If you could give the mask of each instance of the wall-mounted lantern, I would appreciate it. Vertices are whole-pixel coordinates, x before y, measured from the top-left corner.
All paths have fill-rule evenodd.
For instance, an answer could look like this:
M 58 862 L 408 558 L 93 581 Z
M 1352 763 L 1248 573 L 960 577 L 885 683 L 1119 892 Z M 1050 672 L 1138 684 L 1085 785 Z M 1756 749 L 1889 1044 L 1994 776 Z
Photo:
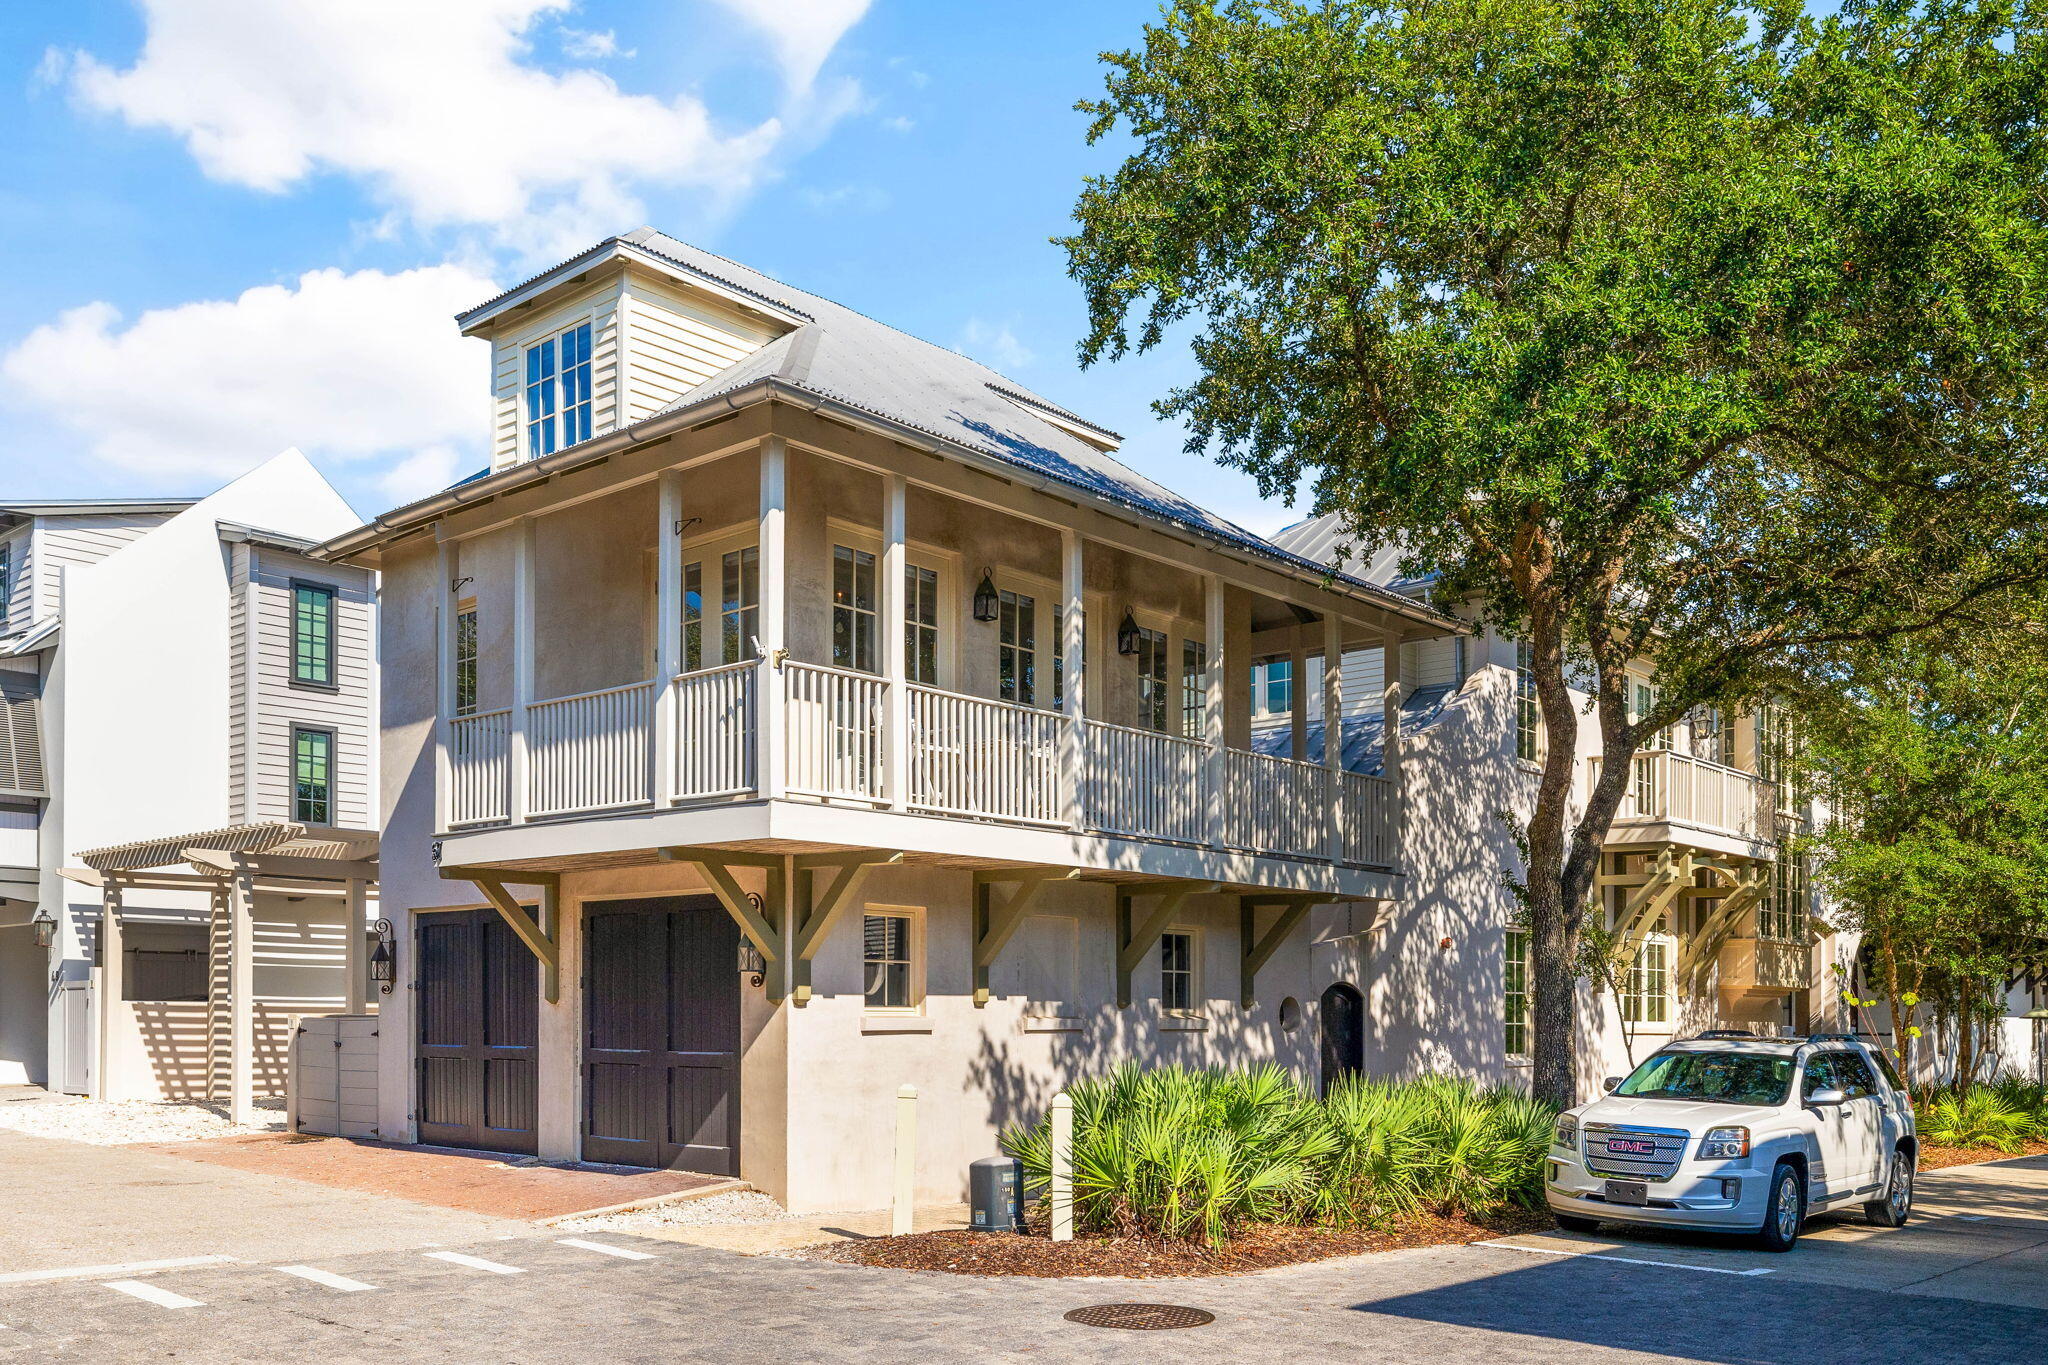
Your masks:
M 981 622 L 995 621 L 999 613 L 999 601 L 997 589 L 993 583 L 991 570 L 986 568 L 972 598 L 972 609 L 974 620 Z
M 1140 630 L 1132 612 L 1128 608 L 1117 630 L 1117 647 L 1119 654 L 1128 656 L 1137 654 L 1139 647 Z
M 40 948 L 49 948 L 54 942 L 57 925 L 57 921 L 47 908 L 39 907 L 30 922 L 32 928 L 34 945 Z
M 370 955 L 369 970 L 371 979 L 379 984 L 380 994 L 391 995 L 395 984 L 396 968 L 393 925 L 388 918 L 380 918 L 372 925 L 372 931 L 377 937 L 377 942 Z
M 752 985 L 758 987 L 764 985 L 768 968 L 765 957 L 749 938 L 742 934 L 739 940 L 737 954 L 737 966 L 740 974 L 749 977 Z M 764 898 L 755 893 L 748 893 L 747 898 L 758 914 L 765 906 Z

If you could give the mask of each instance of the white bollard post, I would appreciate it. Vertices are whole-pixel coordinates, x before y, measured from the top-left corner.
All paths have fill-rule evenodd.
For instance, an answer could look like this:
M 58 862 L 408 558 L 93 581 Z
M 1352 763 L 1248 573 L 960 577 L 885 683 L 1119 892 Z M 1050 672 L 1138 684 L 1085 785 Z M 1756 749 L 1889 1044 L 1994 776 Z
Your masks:
M 913 1231 L 913 1217 L 917 1091 L 915 1085 L 903 1084 L 898 1091 L 894 1191 L 892 1210 L 892 1235 L 907 1235 Z
M 1050 1217 L 1051 1239 L 1057 1242 L 1070 1241 L 1073 1237 L 1073 1110 L 1071 1097 L 1062 1090 L 1051 1101 L 1050 1142 Z

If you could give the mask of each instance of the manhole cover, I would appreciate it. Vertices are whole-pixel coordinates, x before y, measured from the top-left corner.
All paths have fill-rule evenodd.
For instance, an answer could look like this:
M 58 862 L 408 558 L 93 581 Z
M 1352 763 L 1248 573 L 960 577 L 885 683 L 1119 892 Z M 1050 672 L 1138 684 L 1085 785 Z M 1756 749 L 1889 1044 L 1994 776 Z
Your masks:
M 1068 1312 L 1064 1316 L 1068 1321 L 1087 1326 L 1136 1330 L 1159 1330 L 1197 1327 L 1214 1322 L 1213 1314 L 1196 1308 L 1172 1305 L 1136 1303 L 1120 1303 L 1085 1307 Z

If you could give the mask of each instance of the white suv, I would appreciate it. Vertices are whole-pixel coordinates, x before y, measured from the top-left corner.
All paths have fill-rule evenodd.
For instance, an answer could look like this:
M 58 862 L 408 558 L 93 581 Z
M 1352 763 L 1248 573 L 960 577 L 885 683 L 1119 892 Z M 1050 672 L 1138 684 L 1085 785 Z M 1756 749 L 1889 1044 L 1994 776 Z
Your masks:
M 1818 1035 L 1805 1041 L 1768 1039 L 1732 1031 L 1715 1031 L 1662 1048 L 1623 1080 L 1607 1080 L 1608 1096 L 1559 1115 L 1546 1165 L 1546 1198 L 1561 1228 L 1589 1232 L 1601 1221 L 1756 1234 L 1767 1250 L 1790 1250 L 1808 1213 L 1860 1203 L 1873 1225 L 1900 1227 L 1910 1215 L 1917 1137 L 1910 1101 L 1885 1055 L 1846 1035 Z

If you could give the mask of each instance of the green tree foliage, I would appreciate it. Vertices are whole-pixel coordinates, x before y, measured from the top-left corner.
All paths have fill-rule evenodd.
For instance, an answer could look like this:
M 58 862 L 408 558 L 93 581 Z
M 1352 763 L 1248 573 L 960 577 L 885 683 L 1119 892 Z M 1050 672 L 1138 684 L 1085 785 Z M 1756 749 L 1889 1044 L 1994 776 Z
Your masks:
M 1838 819 L 1813 837 L 1817 876 L 1838 904 L 1836 921 L 1863 934 L 1863 990 L 1885 1003 L 1897 1024 L 1899 1063 L 1909 1076 L 1908 1056 L 1929 1015 L 1943 1019 L 1956 1048 L 1953 1070 L 1958 1086 L 1974 1080 L 2008 980 L 2048 968 L 2048 647 L 2038 610 L 2000 603 L 2000 614 L 1940 639 L 1916 637 L 1865 652 L 1834 695 L 1807 703 L 1806 762 L 1822 775 Z
M 1338 513 L 1354 544 L 1400 543 L 1408 564 L 1489 603 L 1492 625 L 1528 642 L 1548 745 L 1527 838 L 1536 1092 L 1561 1103 L 1575 1098 L 1573 970 L 1599 854 L 1639 744 L 1698 703 L 1761 697 L 1774 674 L 1817 667 L 1839 646 L 1946 621 L 1986 591 L 2043 574 L 2044 469 L 2033 379 L 2048 332 L 2041 13 L 2006 0 L 1937 0 L 1921 8 L 1852 0 L 1837 18 L 1811 19 L 1789 0 L 1443 0 L 1388 6 L 1349 0 L 1177 0 L 1133 50 L 1111 54 L 1090 137 L 1129 139 L 1121 167 L 1086 184 L 1066 248 L 1091 316 L 1081 358 L 1093 364 L 1189 333 L 1200 377 L 1156 406 L 1189 427 L 1189 446 L 1251 473 L 1270 497 L 1312 486 L 1315 511 Z M 1581 814 L 1574 814 L 1583 679 L 1606 762 Z M 1662 683 L 1655 711 L 1631 715 L 1625 668 L 1646 658 Z

